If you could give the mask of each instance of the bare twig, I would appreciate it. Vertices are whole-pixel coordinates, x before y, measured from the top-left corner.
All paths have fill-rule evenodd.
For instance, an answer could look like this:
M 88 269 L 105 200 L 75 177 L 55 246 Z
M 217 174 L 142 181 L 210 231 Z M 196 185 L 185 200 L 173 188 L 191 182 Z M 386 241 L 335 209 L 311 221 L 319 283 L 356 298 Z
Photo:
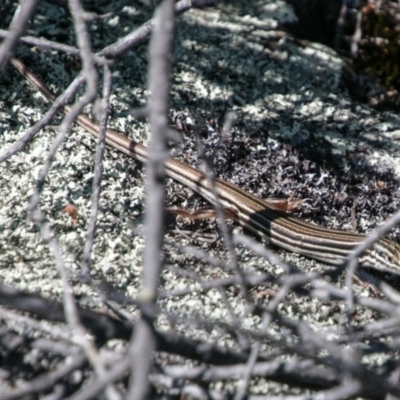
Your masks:
M 380 226 L 376 229 L 361 243 L 351 252 L 346 263 L 347 267 L 346 278 L 345 280 L 348 291 L 346 304 L 349 322 L 349 326 L 351 326 L 351 319 L 353 312 L 354 300 L 354 295 L 352 290 L 351 290 L 355 273 L 358 265 L 358 260 L 366 250 L 371 248 L 375 243 L 394 227 L 400 223 L 400 211 L 398 211 L 390 217 L 384 224 Z
M 84 81 L 82 74 L 76 78 L 64 92 L 64 93 L 54 100 L 54 102 L 50 108 L 42 118 L 24 134 L 21 137 L 14 145 L 0 154 L 0 163 L 4 161 L 24 148 L 28 145 L 37 133 L 44 127 L 49 124 L 60 109 L 62 109 L 63 105 L 69 102 L 72 97 L 76 94 L 79 88 Z
M 93 184 L 92 202 L 91 213 L 87 231 L 87 237 L 83 254 L 83 265 L 84 271 L 82 271 L 88 278 L 90 274 L 89 270 L 91 253 L 94 241 L 98 213 L 99 201 L 101 190 L 101 183 L 103 167 L 103 157 L 105 149 L 105 139 L 108 115 L 110 92 L 111 94 L 112 77 L 110 69 L 106 66 L 104 66 L 104 75 L 103 98 L 101 108 L 100 128 L 97 142 L 95 160 L 95 164 Z
M 16 44 L 27 28 L 29 21 L 33 14 L 36 8 L 37 0 L 31 0 L 29 1 L 25 1 L 20 3 L 20 5 L 15 14 L 12 22 L 10 26 L 10 33 L 8 37 L 3 41 L 0 47 L 0 73 L 10 58 L 12 57 Z
M 143 275 L 143 288 L 140 297 L 146 308 L 146 303 L 153 305 L 156 300 L 159 283 L 159 277 L 162 266 L 162 253 L 165 205 L 164 204 L 164 181 L 165 177 L 164 162 L 166 155 L 166 140 L 168 125 L 168 114 L 172 49 L 175 21 L 174 0 L 163 0 L 155 12 L 153 33 L 149 48 L 150 63 L 148 76 L 150 96 L 149 107 L 149 119 L 151 130 L 151 138 L 149 143 L 146 186 L 146 195 L 145 236 L 146 244 L 144 252 Z M 149 383 L 148 379 L 152 362 L 152 353 L 155 349 L 153 330 L 153 321 L 151 316 L 144 314 L 146 309 L 142 308 L 142 317 L 138 323 L 136 333 L 132 339 L 131 349 L 132 361 L 132 373 L 129 394 L 130 399 L 140 400 L 144 399 L 148 391 Z

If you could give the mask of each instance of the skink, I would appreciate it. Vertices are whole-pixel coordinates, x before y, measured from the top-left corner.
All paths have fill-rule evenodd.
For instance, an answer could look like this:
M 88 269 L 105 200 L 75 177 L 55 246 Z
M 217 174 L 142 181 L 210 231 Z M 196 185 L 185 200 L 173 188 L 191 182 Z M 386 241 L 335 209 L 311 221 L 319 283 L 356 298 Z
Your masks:
M 244 227 L 267 239 L 275 245 L 287 250 L 330 264 L 341 264 L 356 245 L 365 239 L 365 235 L 324 228 L 287 215 L 269 203 L 247 192 L 232 184 L 221 179 L 215 179 L 215 186 L 221 205 L 231 211 L 238 222 Z M 365 267 L 373 268 L 382 271 L 400 274 L 400 245 L 393 241 L 386 239 L 379 239 L 359 260 L 360 264 Z M 173 158 L 169 158 L 164 162 L 167 176 L 192 189 L 212 203 L 216 201 L 209 184 L 203 172 Z M 113 129 L 107 129 L 106 136 L 106 143 L 115 149 L 143 163 L 147 161 L 147 148 Z M 56 95 L 18 60 L 14 58 L 10 62 L 46 99 L 52 102 L 56 99 Z M 86 115 L 80 114 L 76 122 L 88 132 L 94 136 L 98 136 L 99 126 L 96 122 Z M 68 113 L 72 107 L 65 105 L 63 113 Z

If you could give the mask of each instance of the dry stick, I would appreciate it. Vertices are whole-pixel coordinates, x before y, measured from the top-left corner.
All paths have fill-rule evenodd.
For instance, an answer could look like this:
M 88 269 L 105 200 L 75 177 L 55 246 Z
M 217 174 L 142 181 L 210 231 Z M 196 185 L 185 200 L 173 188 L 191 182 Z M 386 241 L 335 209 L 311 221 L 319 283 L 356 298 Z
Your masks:
M 337 386 L 340 381 L 340 375 L 332 368 L 328 368 L 315 365 L 314 361 L 305 360 L 291 362 L 274 360 L 272 361 L 255 363 L 253 370 L 253 375 L 264 379 L 276 381 L 294 386 L 306 388 L 313 390 L 320 390 Z M 160 368 L 166 375 L 174 379 L 181 380 L 190 380 L 207 384 L 219 381 L 235 379 L 236 377 L 244 374 L 248 365 L 242 364 L 221 367 L 209 366 L 190 366 L 186 365 L 176 366 L 165 366 Z
M 69 283 L 69 275 L 68 270 L 63 260 L 62 253 L 49 224 L 45 220 L 44 216 L 40 209 L 38 208 L 32 210 L 32 218 L 39 226 L 41 230 L 43 239 L 47 244 L 54 257 L 61 278 L 63 290 L 63 299 L 64 313 L 71 332 L 74 336 L 76 341 L 84 351 L 86 356 L 91 362 L 92 365 L 100 376 L 104 371 L 97 352 L 94 346 L 87 337 L 87 332 L 80 323 L 78 315 L 78 311 L 74 301 L 73 290 Z
M 31 398 L 31 396 L 37 393 L 54 388 L 55 384 L 62 379 L 67 379 L 67 376 L 75 370 L 83 367 L 87 362 L 85 355 L 82 353 L 71 353 L 63 362 L 59 362 L 55 368 L 48 372 L 40 375 L 31 381 L 27 383 L 21 388 L 16 389 L 9 393 L 0 394 L 0 400 L 11 400 L 25 398 Z
M 73 123 L 87 104 L 91 103 L 96 96 L 97 92 L 96 86 L 97 80 L 97 73 L 93 66 L 84 67 L 83 79 L 87 82 L 87 89 L 81 99 L 77 103 L 72 106 L 70 111 L 63 120 L 60 126 L 59 132 L 52 144 L 50 150 L 42 168 L 39 173 L 37 181 L 37 191 L 33 194 L 29 204 L 29 210 L 32 211 L 38 207 L 40 202 L 40 193 L 43 187 L 45 180 L 48 175 L 53 159 L 60 146 L 64 141 L 67 134 L 70 130 Z M 91 64 L 93 63 L 89 61 L 87 56 L 84 56 L 83 61 Z
M 0 321 L 2 322 L 2 326 L 11 326 L 11 330 L 15 326 L 27 333 L 25 335 L 28 339 L 37 337 L 37 332 L 40 332 L 41 337 L 50 337 L 58 343 L 62 343 L 70 349 L 72 347 L 78 345 L 74 341 L 75 338 L 61 325 L 51 325 L 30 317 L 4 307 L 0 306 Z M 0 287 L 0 293 L 2 290 Z
M 355 342 L 370 341 L 382 341 L 379 345 L 375 345 L 371 347 L 369 354 L 374 353 L 382 353 L 382 349 L 389 351 L 397 351 L 399 346 L 400 326 L 400 316 L 391 318 L 363 325 L 361 331 L 353 334 Z M 342 328 L 342 332 L 338 331 L 338 334 L 345 333 Z M 341 340 L 339 337 L 337 341 Z
M 143 288 L 139 298 L 144 303 L 144 307 L 154 306 L 157 296 L 160 272 L 162 267 L 162 253 L 165 204 L 164 206 L 165 187 L 164 189 L 165 172 L 164 161 L 167 156 L 166 135 L 168 128 L 168 111 L 173 40 L 175 20 L 173 0 L 163 0 L 155 12 L 154 27 L 149 47 L 149 89 L 150 93 L 149 110 L 149 120 L 151 131 L 151 138 L 149 143 L 146 184 L 145 243 L 143 269 Z M 149 376 L 152 364 L 152 354 L 156 347 L 153 329 L 153 320 L 151 316 L 145 314 L 146 309 L 142 308 L 142 318 L 137 322 L 136 332 L 132 339 L 130 346 L 130 351 L 132 355 L 132 371 L 128 397 L 131 400 L 140 400 L 145 398 L 149 390 Z
M 81 58 L 83 63 L 83 75 L 86 81 L 86 90 L 81 100 L 71 108 L 71 113 L 66 116 L 60 127 L 61 132 L 65 129 L 65 134 L 69 129 L 76 116 L 80 114 L 84 106 L 93 101 L 97 94 L 97 72 L 95 68 L 90 42 L 90 38 L 83 17 L 84 11 L 79 0 L 70 0 L 69 5 L 74 24 L 75 33 L 76 35 Z M 86 330 L 80 322 L 77 310 L 73 303 L 73 307 L 69 311 L 70 313 L 67 319 L 71 328 L 77 331 L 77 334 L 81 336 L 81 345 L 89 361 L 99 378 L 104 378 L 106 375 L 106 369 L 93 342 L 88 336 Z M 106 387 L 106 394 L 109 399 L 118 400 L 120 397 L 116 389 L 112 386 Z M 70 295 L 70 301 L 72 301 L 72 290 Z
M 72 396 L 67 399 L 69 400 L 85 400 L 95 398 L 103 393 L 102 392 L 107 385 L 122 379 L 127 373 L 129 369 L 131 362 L 130 356 L 128 354 L 124 359 L 120 360 L 115 366 L 111 368 L 107 371 L 107 375 L 101 379 L 99 378 L 85 386 L 82 389 Z
M 68 104 L 84 81 L 84 77 L 80 74 L 58 98 L 52 94 L 51 95 L 54 101 L 50 108 L 42 118 L 36 124 L 26 131 L 15 144 L 0 154 L 0 163 L 4 161 L 21 150 L 32 141 L 33 137 L 43 128 L 50 123 L 59 110 L 62 110 L 64 104 Z M 12 63 L 17 64 L 24 68 L 24 66 L 17 59 L 12 59 Z
M 179 243 L 171 240 L 165 239 L 164 243 L 174 248 L 178 253 L 191 256 L 204 263 L 209 264 L 216 268 L 220 269 L 224 271 L 229 271 L 226 261 L 216 257 L 199 248 L 195 247 L 191 245 L 182 245 Z
M 300 271 L 298 269 L 288 264 L 283 260 L 275 253 L 267 248 L 261 243 L 251 238 L 251 237 L 240 234 L 236 234 L 233 238 L 234 245 L 240 244 L 245 246 L 257 254 L 265 258 L 271 265 L 275 265 L 280 267 L 287 274 L 288 274 Z
M 261 348 L 261 342 L 256 342 L 251 350 L 251 352 L 244 372 L 242 377 L 242 381 L 239 386 L 239 388 L 235 397 L 235 400 L 239 400 L 244 399 L 249 385 L 250 384 L 250 380 L 253 375 L 253 371 Z M 276 313 L 278 306 L 283 300 L 289 292 L 292 286 L 296 284 L 290 285 L 290 282 L 286 282 L 288 283 L 283 285 L 277 294 L 270 302 L 267 308 L 267 312 L 264 312 L 263 317 L 262 325 L 261 329 L 265 331 L 269 328 L 269 326 L 273 319 L 273 315 Z
M 285 371 L 293 379 L 292 383 L 296 383 L 297 378 L 305 377 L 304 384 L 308 384 L 310 388 L 331 387 L 338 384 L 338 377 L 333 368 L 329 368 L 316 366 L 314 362 L 310 360 L 298 360 L 288 361 L 274 359 L 270 361 L 262 362 L 257 362 L 254 366 L 253 371 L 254 377 L 263 377 L 267 379 L 273 379 L 279 375 L 279 373 Z M 233 377 L 242 375 L 246 372 L 247 365 L 242 363 L 228 366 L 208 366 L 204 365 L 198 366 L 181 365 L 165 366 L 160 368 L 166 375 L 175 379 L 188 379 L 197 381 L 202 380 L 202 382 L 207 383 L 230 379 Z M 314 385 L 311 379 L 315 379 L 319 376 L 325 378 L 321 381 L 321 385 L 317 385 L 315 380 Z M 310 373 L 307 378 L 306 372 Z
M 296 279 L 296 276 L 289 276 L 283 279 L 284 283 L 277 294 L 275 296 L 269 303 L 266 310 L 263 314 L 261 329 L 263 331 L 267 331 L 272 320 L 277 311 L 279 305 L 284 299 L 290 291 L 300 284 L 301 280 L 305 278 L 305 282 L 309 281 L 306 276 L 299 275 L 300 280 Z M 242 380 L 235 396 L 233 400 L 241 400 L 245 398 L 247 391 L 253 372 L 261 346 L 261 344 L 258 340 L 253 346 L 251 350 L 247 364 L 242 376 Z
M 154 24 L 154 19 L 151 19 L 144 24 L 133 32 L 129 34 L 125 37 L 110 45 L 101 50 L 101 51 L 96 54 L 100 56 L 105 56 L 114 58 L 120 56 L 134 46 L 142 42 L 148 38 L 153 28 Z M 207 2 L 203 0 L 182 0 L 176 4 L 175 9 L 176 16 L 177 16 L 187 11 L 193 7 L 197 5 L 202 5 Z
M 15 46 L 19 39 L 23 34 L 26 29 L 33 14 L 36 8 L 37 0 L 31 0 L 27 1 L 23 1 L 18 8 L 11 23 L 10 30 L 10 34 L 2 43 L 0 47 L 0 73 L 11 57 L 14 51 Z
M 345 281 L 348 291 L 346 302 L 348 322 L 349 329 L 351 329 L 352 323 L 351 324 L 354 304 L 354 294 L 352 290 L 353 279 L 358 265 L 358 259 L 364 252 L 372 247 L 375 242 L 376 242 L 394 227 L 400 223 L 400 210 L 394 214 L 382 225 L 377 228 L 357 246 L 353 250 L 349 255 L 346 263 L 347 269 Z
M 36 46 L 42 49 L 47 49 L 54 50 L 65 53 L 70 55 L 79 56 L 79 49 L 73 46 L 68 45 L 56 42 L 43 38 L 38 38 L 31 36 L 27 35 L 19 38 L 19 41 L 33 46 Z M 6 30 L 0 29 L 0 37 L 7 38 L 12 34 Z M 97 57 L 96 62 L 100 63 L 104 63 L 104 59 Z
M 101 188 L 102 175 L 103 169 L 103 157 L 105 149 L 105 142 L 109 105 L 109 101 L 112 83 L 112 75 L 110 69 L 106 66 L 104 66 L 104 75 L 103 98 L 101 106 L 101 115 L 99 127 L 99 134 L 97 139 L 93 185 L 91 212 L 86 235 L 86 240 L 82 260 L 83 276 L 86 276 L 86 280 L 90 278 L 90 260 L 95 236 Z
M 162 291 L 159 295 L 159 299 L 164 299 L 174 297 L 181 297 L 186 295 L 204 292 L 215 288 L 235 286 L 239 284 L 239 278 L 236 276 L 232 276 L 224 278 L 209 280 L 205 280 L 197 275 L 187 274 L 187 270 L 174 266 L 167 266 L 167 270 L 171 271 L 180 276 L 188 277 L 197 283 L 196 287 L 190 286 L 170 291 Z M 270 286 L 278 281 L 272 274 L 246 274 L 245 276 L 248 287 L 261 286 Z
M 243 372 L 241 375 L 242 379 L 239 383 L 239 386 L 233 400 L 241 400 L 247 397 L 248 391 L 248 387 L 250 383 L 250 380 L 253 375 L 253 370 L 256 363 L 257 359 L 260 349 L 260 342 L 256 342 L 252 346 L 248 360 Z
M 341 289 L 336 286 L 325 281 L 321 279 L 312 281 L 313 289 L 310 290 L 310 296 L 324 301 L 343 300 L 347 300 L 348 290 L 346 289 Z M 395 305 L 383 300 L 369 298 L 364 296 L 360 296 L 358 297 L 354 297 L 355 303 L 356 304 L 369 308 L 375 311 L 383 314 L 392 315 L 396 313 L 397 305 Z
M 88 89 L 82 100 L 72 108 L 71 112 L 64 120 L 60 128 L 60 132 L 53 144 L 48 157 L 38 179 L 37 191 L 32 197 L 30 204 L 32 219 L 40 225 L 43 238 L 47 243 L 55 258 L 63 284 L 63 301 L 66 318 L 72 332 L 75 332 L 76 336 L 90 361 L 92 365 L 99 375 L 104 375 L 105 370 L 101 363 L 97 352 L 94 346 L 87 337 L 87 333 L 79 321 L 78 313 L 74 302 L 73 291 L 69 284 L 68 272 L 63 260 L 62 255 L 57 242 L 48 224 L 39 208 L 40 192 L 54 156 L 59 146 L 63 141 L 75 116 L 79 114 L 84 106 L 94 98 L 96 94 L 96 78 L 97 74 L 93 71 L 94 67 L 89 65 L 93 64 L 90 60 L 90 47 L 87 33 L 85 33 L 85 24 L 81 17 L 83 11 L 77 0 L 70 2 L 75 23 L 77 37 L 82 53 L 81 55 L 86 65 L 84 68 L 86 74 L 88 85 Z M 115 390 L 110 389 L 108 393 L 110 397 L 116 399 L 120 397 L 116 395 Z

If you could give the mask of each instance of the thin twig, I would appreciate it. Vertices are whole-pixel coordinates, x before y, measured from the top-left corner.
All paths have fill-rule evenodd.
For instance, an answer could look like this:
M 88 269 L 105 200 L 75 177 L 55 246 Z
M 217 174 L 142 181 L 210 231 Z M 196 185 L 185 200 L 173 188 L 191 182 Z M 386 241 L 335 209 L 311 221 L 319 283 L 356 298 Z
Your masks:
M 171 58 L 175 23 L 174 0 L 163 0 L 155 11 L 153 34 L 150 41 L 149 50 L 150 63 L 149 70 L 149 89 L 150 93 L 149 110 L 149 119 L 151 131 L 151 136 L 149 144 L 146 185 L 145 243 L 143 269 L 143 287 L 139 299 L 145 304 L 142 308 L 142 317 L 138 322 L 135 334 L 130 345 L 130 351 L 132 358 L 132 366 L 130 386 L 128 398 L 132 400 L 141 400 L 145 398 L 149 390 L 149 376 L 152 364 L 152 353 L 155 349 L 155 344 L 153 330 L 153 320 L 151 316 L 145 314 L 147 305 L 154 306 L 157 296 L 160 274 L 162 267 L 162 253 L 165 206 L 164 202 L 165 190 L 164 186 L 165 174 L 166 141 L 168 126 L 168 115 L 170 84 L 172 63 Z

